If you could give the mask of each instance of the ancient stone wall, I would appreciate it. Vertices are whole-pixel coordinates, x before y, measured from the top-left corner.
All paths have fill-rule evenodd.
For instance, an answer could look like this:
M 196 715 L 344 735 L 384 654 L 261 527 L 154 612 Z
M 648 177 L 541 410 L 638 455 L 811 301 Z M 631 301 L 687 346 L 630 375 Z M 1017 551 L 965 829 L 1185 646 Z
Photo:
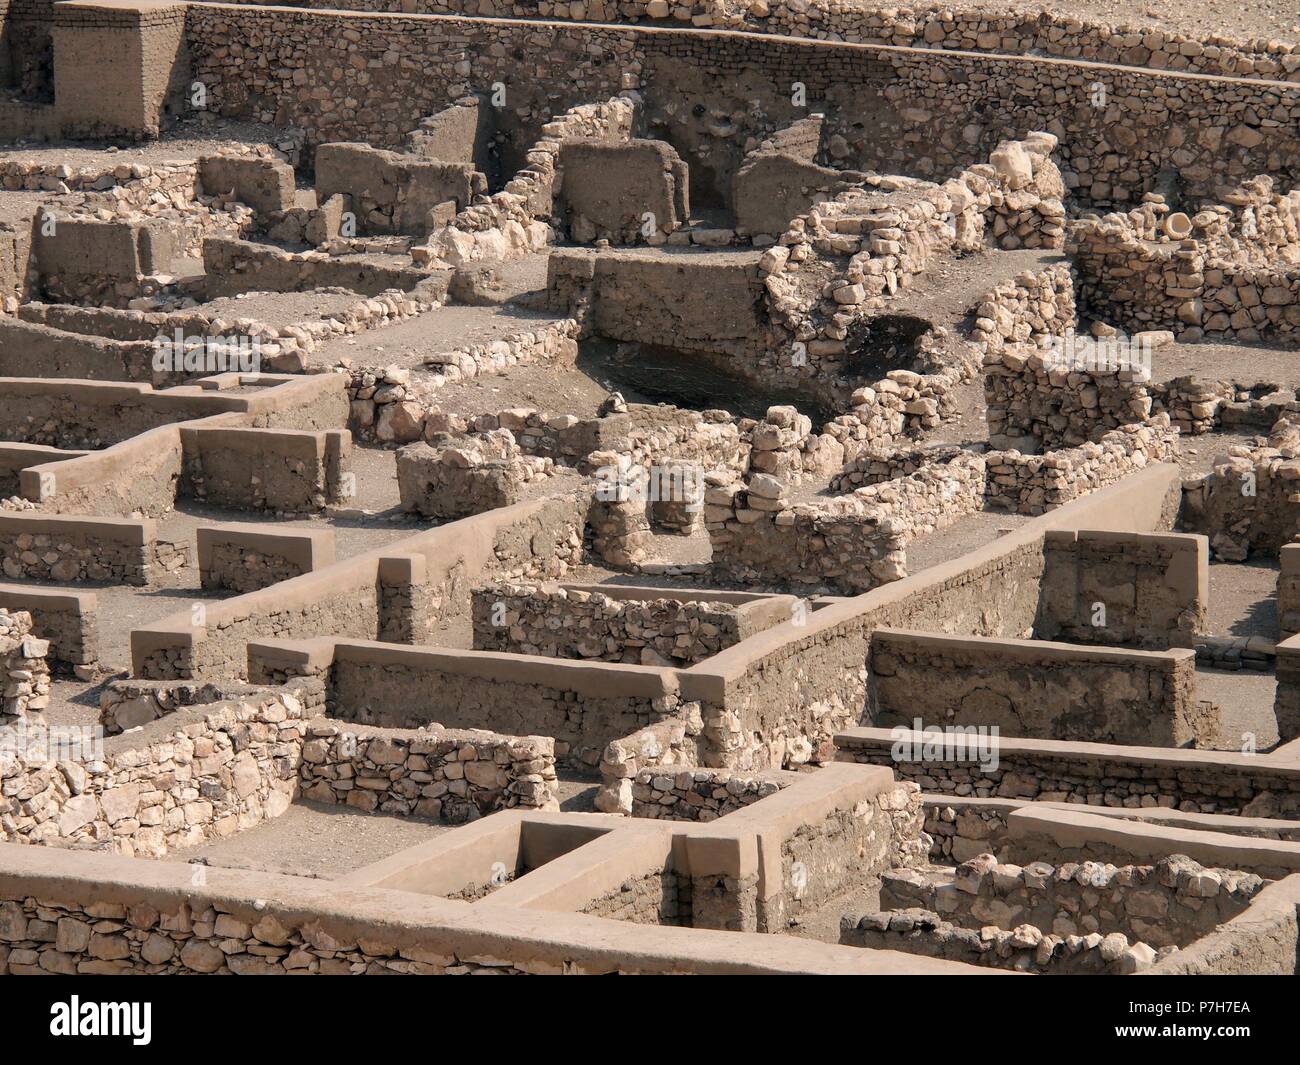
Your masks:
M 845 495 L 794 503 L 786 497 L 786 487 L 769 475 L 755 475 L 748 482 L 712 487 L 705 494 L 705 516 L 709 531 L 715 568 L 732 579 L 819 586 L 839 591 L 860 592 L 905 575 L 905 544 L 919 534 L 939 529 L 984 505 L 984 457 L 965 452 L 948 463 L 925 466 L 910 476 L 857 489 Z
M 1045 566 L 1034 635 L 1040 639 L 1158 649 L 1193 646 L 1195 635 L 1204 632 L 1207 624 L 1208 576 L 1208 543 L 1204 537 L 1183 534 L 1094 532 L 1081 530 L 1049 531 L 1044 538 Z
M 322 568 L 335 560 L 333 530 L 309 531 L 278 531 L 260 526 L 228 525 L 200 526 L 196 531 L 200 582 L 203 589 L 249 592 Z
M 12 615 L 27 613 L 31 616 L 33 633 L 48 644 L 46 656 L 50 666 L 63 668 L 92 665 L 99 658 L 98 605 L 95 593 L 51 591 L 26 584 L 0 584 L 0 610 L 6 610 Z
M 989 452 L 985 457 L 987 465 L 987 503 L 990 508 L 1037 515 L 1114 482 L 1152 463 L 1165 461 L 1176 453 L 1178 432 L 1170 427 L 1168 414 L 1159 414 L 1145 424 L 1131 424 L 1106 434 L 1098 441 L 1041 455 L 1026 455 L 1014 450 Z
M 739 641 L 743 637 L 736 604 L 668 595 L 651 600 L 632 600 L 602 594 L 599 590 L 546 586 L 498 584 L 474 590 L 472 612 L 475 649 L 590 660 L 639 663 L 645 665 L 689 665 Z
M 523 454 L 509 430 L 497 429 L 480 435 L 456 437 L 446 433 L 434 435 L 433 444 L 413 443 L 397 452 L 397 476 L 402 508 L 408 512 L 441 519 L 457 519 L 518 503 L 531 483 L 544 480 L 555 472 L 552 460 Z
M 305 719 L 319 713 L 323 691 L 305 680 L 297 694 L 283 691 L 248 700 L 188 709 L 143 731 L 107 740 L 102 751 L 63 752 L 57 760 L 45 757 L 36 741 L 23 744 L 7 767 L 0 835 L 5 841 L 89 847 L 129 855 L 157 857 L 259 824 L 284 812 L 295 793 Z
M 1187 530 L 1207 535 L 1216 558 L 1225 561 L 1241 561 L 1253 554 L 1273 556 L 1300 531 L 1300 511 L 1293 499 L 1292 482 L 1300 476 L 1300 427 L 1284 417 L 1275 424 L 1266 447 L 1231 446 L 1209 473 L 1190 480 L 1185 488 L 1183 525 Z
M 1023 56 L 975 56 L 926 48 L 915 51 L 723 35 L 695 29 L 644 34 L 633 28 L 604 28 L 373 15 L 241 10 L 238 21 L 220 7 L 189 6 L 185 16 L 195 75 L 209 86 L 211 106 L 220 113 L 302 125 L 314 141 L 349 137 L 392 147 L 423 117 L 459 99 L 468 90 L 498 82 L 515 87 L 510 122 L 528 125 L 533 135 L 554 112 L 541 95 L 552 85 L 567 86 L 570 104 L 612 95 L 628 87 L 624 74 L 645 94 L 649 119 L 660 117 L 660 92 L 678 106 L 696 87 L 712 94 L 713 109 L 747 115 L 752 86 L 739 80 L 719 91 L 717 77 L 700 80 L 699 69 L 756 70 L 768 87 L 804 82 L 810 101 L 826 112 L 828 137 L 841 137 L 839 161 L 858 168 L 939 178 L 984 156 L 1009 131 L 1059 130 L 1066 185 L 1085 200 L 1100 204 L 1137 202 L 1163 168 L 1176 165 L 1192 195 L 1209 194 L 1220 181 L 1295 169 L 1294 103 L 1278 99 L 1276 87 L 1250 80 L 1191 80 L 1175 74 Z M 764 113 L 714 132 L 687 107 L 662 120 L 718 158 L 724 181 L 741 160 L 746 136 L 772 133 L 802 115 L 771 88 Z M 279 67 L 252 70 L 253 37 L 280 41 Z M 371 80 L 344 100 L 339 91 L 353 62 L 370 65 Z M 460 70 L 467 43 L 476 60 Z M 521 67 L 536 73 L 524 82 L 516 78 Z M 1079 106 L 1063 111 L 1060 100 L 1076 100 Z
M 400 816 L 411 815 L 455 823 L 511 807 L 558 809 L 553 741 L 547 736 L 502 736 L 477 728 L 471 731 L 374 729 L 322 720 L 308 724 L 299 769 L 302 797 L 316 801 L 344 804 L 360 810 Z
M 988 924 L 1011 930 L 1026 922 L 1055 937 L 1120 933 L 1154 947 L 1184 947 L 1244 911 L 1266 882 L 1257 875 L 1229 869 L 1206 868 L 1184 856 L 1165 857 L 1154 864 L 1116 866 L 1095 862 L 1051 864 L 1043 860 L 1024 866 L 1000 863 L 987 852 L 950 870 L 897 870 L 882 875 L 881 910 L 920 908 L 939 913 L 956 925 L 977 930 Z
M 983 771 L 978 764 L 948 759 L 916 761 L 894 759 L 890 751 L 896 741 L 888 730 L 851 730 L 837 738 L 841 759 L 890 766 L 901 779 L 917 781 L 926 794 L 993 796 L 1055 802 L 1075 802 L 1131 808 L 1160 806 L 1193 812 L 1236 815 L 1293 817 L 1300 808 L 1300 776 L 1289 766 L 1261 762 L 1258 757 L 1221 754 L 1215 762 L 1180 756 L 1175 750 L 1159 757 L 1150 748 L 1116 756 L 1091 744 L 1043 744 L 1039 747 L 1014 745 L 1002 738 L 997 769 Z
M 877 726 L 912 725 L 993 728 L 1016 737 L 1159 746 L 1180 746 L 1210 741 L 1217 731 L 1218 719 L 1195 700 L 1195 653 L 1189 648 L 1158 652 L 1078 647 L 1072 644 L 950 636 L 876 628 L 871 637 L 869 708 L 863 719 Z
M 780 771 L 770 771 L 753 775 L 731 771 L 692 767 L 675 771 L 669 766 L 641 769 L 632 784 L 631 816 L 636 817 L 682 821 L 711 821 L 774 794 L 795 782 L 797 775 Z
M 66 583 L 98 582 L 144 586 L 152 583 L 157 574 L 157 541 L 154 523 L 150 520 L 64 518 L 30 513 L 0 513 L 0 556 L 4 573 L 9 579 L 33 579 Z
M 351 438 L 347 430 L 316 431 L 202 427 L 181 427 L 180 432 L 185 464 L 179 492 L 210 504 L 241 509 L 293 513 L 315 513 L 344 498 L 343 480 L 350 467 Z
M 46 660 L 50 641 L 34 636 L 32 615 L 26 611 L 16 611 L 0 608 L 0 671 L 4 676 L 3 686 L 0 690 L 0 725 L 8 725 L 18 721 L 38 726 L 44 720 L 43 713 L 49 702 L 49 667 Z

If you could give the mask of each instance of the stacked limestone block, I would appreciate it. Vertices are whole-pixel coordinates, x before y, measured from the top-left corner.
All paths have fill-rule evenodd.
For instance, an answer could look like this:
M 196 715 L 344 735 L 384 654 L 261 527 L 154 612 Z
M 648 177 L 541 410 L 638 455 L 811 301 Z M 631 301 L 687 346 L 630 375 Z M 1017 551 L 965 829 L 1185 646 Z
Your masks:
M 1172 427 L 1167 414 L 1159 414 L 1146 425 L 1130 425 L 1106 434 L 1098 441 L 1040 455 L 1025 455 L 1015 450 L 990 452 L 986 457 L 988 474 L 987 503 L 990 508 L 1037 515 L 1117 481 L 1149 464 L 1168 460 L 1176 454 L 1178 431 Z
M 1186 483 L 1184 525 L 1191 531 L 1202 532 L 1210 537 L 1210 545 L 1215 557 L 1224 561 L 1242 561 L 1253 554 L 1271 556 L 1300 535 L 1300 425 L 1285 417 L 1277 422 L 1265 445 L 1255 446 L 1233 445 L 1207 475 Z
M 496 430 L 479 436 L 455 437 L 448 434 L 435 439 L 434 444 L 415 443 L 402 448 L 397 455 L 398 484 L 403 510 L 428 517 L 455 519 L 510 505 L 520 500 L 525 486 L 551 476 L 555 464 L 549 459 L 524 455 L 508 430 Z
M 699 761 L 699 737 L 704 727 L 698 703 L 688 703 L 683 706 L 680 717 L 657 722 L 630 735 L 610 742 L 602 754 L 599 767 L 602 785 L 595 798 L 596 809 L 609 813 L 632 814 L 634 806 L 634 795 L 640 775 L 644 772 L 673 772 L 675 767 L 694 767 Z
M 1079 273 L 1081 302 L 1106 307 L 1119 323 L 1131 330 L 1158 328 L 1178 330 L 1179 340 L 1226 339 L 1253 341 L 1274 337 L 1291 338 L 1300 333 L 1300 189 L 1276 195 L 1271 177 L 1258 176 L 1225 195 L 1225 203 L 1207 205 L 1190 217 L 1173 211 L 1159 193 L 1148 194 L 1141 206 L 1129 212 L 1082 219 L 1071 226 L 1070 246 Z
M 486 343 L 474 344 L 429 356 L 426 362 L 427 373 L 413 374 L 410 368 L 397 365 L 349 369 L 350 425 L 357 434 L 386 443 L 409 443 L 432 435 L 430 419 L 437 416 L 435 399 L 440 388 L 482 375 L 497 374 L 517 365 L 541 364 L 561 369 L 572 366 L 577 355 L 578 324 L 572 319 L 564 319 L 536 330 L 512 334 Z
M 46 658 L 49 648 L 49 642 L 32 635 L 32 617 L 28 611 L 11 612 L 0 608 L 0 666 L 4 671 L 3 700 L 0 704 L 0 725 L 7 725 L 22 721 L 40 724 L 43 720 L 42 711 L 49 705 L 50 697 L 49 669 Z
M 1234 870 L 1205 868 L 1183 855 L 1166 856 L 1153 865 L 1121 866 L 1093 861 L 1055 865 L 1039 861 L 1023 866 L 1000 862 L 985 852 L 955 867 L 892 870 L 881 877 L 881 913 L 845 918 L 843 941 L 865 946 L 895 947 L 920 953 L 1029 972 L 1140 972 L 1242 913 L 1267 882 L 1256 875 Z

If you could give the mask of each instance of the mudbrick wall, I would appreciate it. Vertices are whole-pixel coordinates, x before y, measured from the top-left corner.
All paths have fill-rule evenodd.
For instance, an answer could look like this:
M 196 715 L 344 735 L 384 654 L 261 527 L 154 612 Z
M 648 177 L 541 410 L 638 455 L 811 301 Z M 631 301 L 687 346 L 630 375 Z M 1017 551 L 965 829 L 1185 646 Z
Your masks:
M 1204 537 L 1184 534 L 1095 532 L 1080 530 L 1052 530 L 1044 538 L 1045 567 L 1034 634 L 1040 639 L 1158 649 L 1193 646 L 1195 635 L 1206 631 L 1208 588 L 1208 544 Z
M 746 136 L 768 135 L 802 115 L 783 91 L 793 80 L 806 83 L 809 101 L 826 110 L 828 135 L 840 137 L 843 164 L 930 177 L 981 158 L 1009 130 L 1049 130 L 1061 138 L 1065 184 L 1088 201 L 1128 203 L 1139 199 L 1163 167 L 1176 166 L 1193 194 L 1206 194 L 1217 181 L 1266 172 L 1284 173 L 1296 167 L 1295 106 L 1272 86 L 1250 80 L 1189 80 L 1176 75 L 1102 66 L 1086 67 L 1039 57 L 993 57 L 782 40 L 775 37 L 720 35 L 698 30 L 649 34 L 632 29 L 478 23 L 468 20 L 241 10 L 238 19 L 221 6 L 190 5 L 185 13 L 195 76 L 209 86 L 211 107 L 223 114 L 303 126 L 313 141 L 353 139 L 394 147 L 422 117 L 443 108 L 473 89 L 500 82 L 515 93 L 506 119 L 536 133 L 555 108 L 542 98 L 551 86 L 567 86 L 570 104 L 609 97 L 628 87 L 644 91 L 648 119 L 680 129 L 688 163 L 705 156 L 727 183 L 742 161 Z M 722 91 L 704 68 L 755 74 L 767 88 L 756 116 L 745 102 L 755 90 L 744 76 Z M 703 88 L 710 94 L 699 117 L 680 102 Z M 278 41 L 275 64 L 252 42 Z M 350 70 L 368 68 L 367 84 L 354 86 Z M 741 116 L 723 125 L 712 116 Z
M 1212 738 L 1217 731 L 1217 714 L 1195 700 L 1195 654 L 1189 647 L 1166 652 L 1130 651 L 1027 640 L 1000 640 L 878 629 L 872 634 L 870 706 L 864 719 L 882 727 L 922 721 L 926 726 L 974 726 L 997 729 L 1009 736 L 1108 743 L 1180 746 Z
M 1139 808 L 1161 806 L 1190 812 L 1293 817 L 1300 808 L 1300 778 L 1291 767 L 1227 753 L 1216 764 L 1177 756 L 1175 751 L 1161 759 L 1146 751 L 1121 758 L 1109 756 L 1089 744 L 1044 744 L 1053 751 L 1015 746 L 1002 739 L 998 767 L 984 773 L 976 763 L 947 760 L 899 761 L 890 753 L 895 741 L 887 730 L 851 730 L 837 738 L 840 759 L 892 766 L 899 778 L 917 781 L 927 794 L 986 797 L 992 796 Z

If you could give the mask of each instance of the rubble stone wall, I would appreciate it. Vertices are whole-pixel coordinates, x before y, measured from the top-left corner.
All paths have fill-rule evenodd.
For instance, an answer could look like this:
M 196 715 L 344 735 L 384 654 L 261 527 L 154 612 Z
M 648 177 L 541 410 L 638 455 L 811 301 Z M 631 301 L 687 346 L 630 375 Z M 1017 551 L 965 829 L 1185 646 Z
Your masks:
M 47 658 L 51 665 L 63 667 L 94 664 L 99 658 L 99 642 L 97 600 L 93 593 L 55 592 L 18 584 L 0 584 L 0 609 L 15 615 L 23 611 L 31 616 L 33 634 L 48 643 Z
M 750 482 L 717 487 L 705 492 L 705 517 L 710 535 L 715 570 L 733 579 L 814 585 L 842 592 L 861 592 L 906 575 L 905 546 L 914 536 L 939 529 L 984 506 L 985 479 L 984 456 L 964 453 L 948 463 L 924 466 L 912 475 L 858 489 L 846 495 L 795 503 L 786 500 L 784 487 L 771 476 L 751 477 Z
M 1118 933 L 1156 948 L 1187 946 L 1245 910 L 1266 882 L 1260 876 L 1236 870 L 1205 867 L 1185 856 L 1170 856 L 1150 865 L 1113 865 L 1090 861 L 1081 863 L 1036 861 L 1026 866 L 999 863 L 987 852 L 950 870 L 896 870 L 882 875 L 881 911 L 919 908 L 939 913 L 958 926 L 976 930 L 990 924 L 1009 931 L 1025 923 L 1058 937 Z
M 1159 414 L 1145 424 L 1131 424 L 1106 434 L 1098 441 L 1041 455 L 1026 455 L 1014 450 L 989 452 L 985 457 L 987 465 L 987 503 L 990 508 L 1037 515 L 1117 481 L 1153 463 L 1165 461 L 1176 453 L 1178 431 L 1172 428 L 1167 414 Z
M 343 804 L 360 810 L 400 816 L 411 815 L 456 823 L 507 808 L 557 809 L 554 744 L 547 736 L 502 736 L 477 727 L 470 731 L 377 729 L 320 720 L 307 725 L 299 770 L 302 797 L 316 801 Z
M 515 84 L 516 103 L 536 131 L 550 113 L 540 98 L 550 84 L 566 85 L 580 98 L 609 97 L 626 88 L 621 74 L 639 63 L 648 109 L 655 108 L 655 88 L 676 98 L 697 79 L 691 73 L 712 62 L 758 69 L 771 87 L 804 81 L 810 101 L 827 101 L 827 133 L 844 138 L 844 161 L 860 168 L 932 176 L 982 157 L 1006 131 L 1061 128 L 1066 175 L 1077 194 L 1096 203 L 1137 201 L 1163 167 L 1178 166 L 1192 194 L 1206 193 L 1222 179 L 1294 167 L 1297 145 L 1289 132 L 1294 113 L 1269 85 L 1243 80 L 1190 80 L 1171 73 L 1017 56 L 973 56 L 930 49 L 890 51 L 868 46 L 815 44 L 772 37 L 731 37 L 700 29 L 662 30 L 652 35 L 630 28 L 612 29 L 376 15 L 243 11 L 236 21 L 219 7 L 198 7 L 185 11 L 195 76 L 209 86 L 212 107 L 219 113 L 257 119 L 280 112 L 286 122 L 306 128 L 312 140 L 347 137 L 395 147 L 420 118 L 455 101 L 474 85 Z M 739 165 L 742 143 L 760 121 L 766 136 L 800 116 L 773 91 L 770 111 L 722 137 L 694 128 L 687 106 L 678 122 L 709 147 L 723 146 Z M 282 41 L 280 67 L 253 75 L 240 60 L 254 37 Z M 335 101 L 334 78 L 342 78 L 352 48 L 357 62 L 373 63 L 371 82 L 346 101 Z M 479 43 L 480 65 L 470 77 L 456 69 L 466 37 Z M 753 90 L 738 84 L 713 105 L 728 113 Z M 1114 130 L 1125 114 L 1141 120 L 1116 144 Z M 1245 119 L 1250 110 L 1275 116 L 1276 127 Z M 1089 85 L 1103 86 L 1105 107 L 1092 107 Z M 514 77 L 522 66 L 538 73 L 523 85 Z M 1063 118 L 1060 97 L 1080 104 Z M 970 120 L 977 102 L 985 106 L 980 122 Z M 342 30 L 355 30 L 355 43 Z
M 739 611 L 735 604 L 685 596 L 638 600 L 603 594 L 600 590 L 530 585 L 496 584 L 474 591 L 472 612 L 475 649 L 569 658 L 645 664 L 691 664 L 743 639 Z
M 0 726 L 19 722 L 38 724 L 44 721 L 43 712 L 49 702 L 49 667 L 46 659 L 50 649 L 50 641 L 35 635 L 32 615 L 26 611 L 0 608 L 0 670 L 5 678 L 0 691 Z
M 103 752 L 103 771 L 87 771 L 98 759 L 93 751 L 69 758 L 28 760 L 27 750 L 37 750 L 39 744 L 26 744 L 6 767 L 5 816 L 0 818 L 0 839 L 10 842 L 86 847 L 154 858 L 246 829 L 284 813 L 296 791 L 305 720 L 320 713 L 323 689 L 303 681 L 298 692 L 283 691 L 247 700 L 187 709 L 137 732 L 106 740 Z

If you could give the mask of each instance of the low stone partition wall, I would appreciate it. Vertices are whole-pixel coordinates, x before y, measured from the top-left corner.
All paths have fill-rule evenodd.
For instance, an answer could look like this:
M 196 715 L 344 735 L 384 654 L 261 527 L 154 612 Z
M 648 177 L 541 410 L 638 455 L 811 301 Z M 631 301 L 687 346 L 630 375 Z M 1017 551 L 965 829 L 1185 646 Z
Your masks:
M 0 518 L 0 567 L 8 578 L 73 583 L 88 582 L 145 586 L 154 582 L 158 575 L 159 549 L 155 523 L 151 519 L 91 518 L 64 517 L 27 512 L 2 512 Z
M 1218 728 L 1217 713 L 1195 700 L 1195 652 L 1189 648 L 1160 651 L 1125 650 L 1032 640 L 1007 640 L 877 628 L 871 636 L 869 705 L 864 719 L 881 726 L 908 725 L 918 720 L 926 727 L 966 727 L 1026 738 L 1178 747 L 1209 740 Z
M 1300 425 L 1285 417 L 1276 422 L 1265 447 L 1232 446 L 1215 464 L 1210 472 L 1185 483 L 1182 523 L 1185 528 L 1208 535 L 1215 558 L 1224 561 L 1242 561 L 1253 555 L 1271 556 L 1280 553 L 1284 545 L 1293 541 L 1300 530 L 1300 511 L 1293 486 L 1300 473 Z
M 577 356 L 578 323 L 569 317 L 545 324 L 532 331 L 514 333 L 486 343 L 472 344 L 427 356 L 424 368 L 431 372 L 413 384 L 409 370 L 399 366 L 360 368 L 352 372 L 350 382 L 351 412 L 350 425 L 355 433 L 387 443 L 408 443 L 443 432 L 485 432 L 502 427 L 513 431 L 524 451 L 546 457 L 576 459 L 594 449 L 594 442 L 579 450 L 600 419 L 578 419 L 574 416 L 516 408 L 466 421 L 439 409 L 437 397 L 440 388 L 474 377 L 503 373 L 513 366 L 543 364 L 560 370 L 572 368 Z
M 985 456 L 988 471 L 987 503 L 990 508 L 1036 515 L 1112 483 L 1152 463 L 1167 461 L 1176 454 L 1178 431 L 1172 428 L 1167 414 L 1159 414 L 1143 425 L 1130 425 L 1105 435 L 1099 441 L 1041 455 L 1025 455 L 1017 451 L 993 451 Z
M 842 919 L 839 943 L 877 950 L 902 951 L 930 958 L 938 958 L 1032 974 L 1091 974 L 1128 975 L 1148 969 L 1162 956 L 1141 941 L 1131 945 L 1123 934 L 1058 937 L 1027 924 L 1010 930 L 990 925 L 978 930 L 964 928 L 931 911 L 914 908 L 883 913 L 847 913 Z
M 920 791 L 914 785 L 897 782 L 892 776 L 860 777 L 841 775 L 839 766 L 829 766 L 736 811 L 724 819 L 694 829 L 684 840 L 685 859 L 690 872 L 695 926 L 775 932 L 784 930 L 804 913 L 813 912 L 851 887 L 867 884 L 891 866 L 884 864 L 896 857 L 898 866 L 923 865 L 929 842 L 921 839 Z
M 990 797 L 1133 808 L 1162 806 L 1194 813 L 1294 818 L 1300 809 L 1300 764 L 1283 756 L 998 737 L 983 765 L 951 737 L 936 743 L 934 732 L 862 727 L 845 729 L 835 735 L 836 759 L 891 766 L 902 779 L 916 781 L 929 796 Z
M 640 769 L 632 785 L 632 817 L 653 819 L 708 822 L 752 804 L 796 783 L 801 775 L 796 773 L 774 770 L 751 775 L 696 767 L 674 770 L 670 767 Z
M 882 974 L 941 973 L 981 975 L 975 967 L 862 951 L 793 937 L 652 926 L 560 910 L 479 909 L 470 903 L 402 890 L 212 866 L 198 885 L 191 865 L 75 851 L 0 844 L 0 973 L 13 975 L 58 972 L 88 974 L 468 974 Z M 393 928 L 394 907 L 402 910 L 402 929 Z M 62 934 L 51 938 L 50 925 L 58 925 Z
M 510 905 L 553 911 L 575 910 L 643 924 L 681 924 L 732 932 L 783 932 L 846 891 L 871 886 L 894 857 L 902 867 L 923 863 L 925 847 L 920 838 L 919 795 L 914 787 L 896 783 L 890 774 L 844 773 L 845 766 L 831 766 L 812 774 L 779 774 L 790 783 L 707 824 L 639 818 L 615 821 L 600 839 L 554 859 L 527 876 L 496 889 L 489 895 L 494 913 Z
M 399 449 L 396 458 L 397 477 L 402 509 L 407 512 L 440 519 L 462 518 L 518 503 L 530 483 L 544 479 L 555 471 L 551 459 L 524 455 L 509 430 L 497 429 L 481 435 L 459 437 L 443 433 L 433 437 L 433 444 L 415 443 Z
M 678 767 L 696 767 L 701 763 L 703 721 L 695 704 L 689 704 L 684 716 L 654 723 L 623 738 L 612 740 L 602 753 L 599 767 L 601 786 L 593 802 L 597 809 L 607 813 L 631 814 L 634 806 L 635 780 L 643 770 L 651 769 L 673 771 Z
M 207 605 L 205 624 L 196 625 L 188 608 L 131 633 L 133 675 L 147 679 L 234 679 L 244 675 L 248 664 L 247 643 L 264 638 L 304 639 L 327 635 L 360 639 L 426 640 L 436 626 L 448 632 L 468 618 L 471 586 L 486 579 L 556 579 L 579 560 L 586 501 L 568 497 L 549 497 L 421 532 L 384 547 L 256 591 Z
M 912 475 L 858 489 L 846 495 L 797 503 L 787 500 L 787 487 L 770 475 L 753 475 L 748 482 L 710 487 L 705 494 L 705 517 L 709 532 L 715 572 L 736 580 L 815 585 L 837 592 L 860 592 L 906 576 L 905 547 L 914 536 L 942 528 L 983 507 L 986 475 L 984 456 L 964 452 L 949 462 L 924 466 Z
M 159 338 L 175 341 L 178 330 L 181 338 L 202 339 L 211 343 L 202 347 L 196 344 L 186 349 L 197 363 L 199 354 L 224 355 L 228 362 L 257 354 L 263 372 L 300 373 L 307 367 L 307 356 L 332 339 L 352 335 L 414 317 L 433 308 L 435 299 L 393 289 L 369 298 L 357 298 L 352 304 L 297 321 L 269 322 L 245 318 L 230 321 L 202 305 L 173 311 L 149 311 L 92 308 L 63 304 L 25 303 L 17 311 L 18 320 L 52 330 L 73 347 L 98 337 L 116 342 L 126 351 L 147 350 L 152 364 Z M 159 387 L 212 373 L 209 366 L 173 371 L 153 370 L 155 385 Z M 225 340 L 224 350 L 217 344 Z
M 50 643 L 33 635 L 33 621 L 31 613 L 0 608 L 0 670 L 5 678 L 0 689 L 0 725 L 19 723 L 39 725 L 43 720 L 43 711 L 49 704 L 49 671 L 46 659 Z
M 426 300 L 445 302 L 451 270 L 412 266 L 394 257 L 391 262 L 372 256 L 334 257 L 322 251 L 288 252 L 275 247 L 231 238 L 207 237 L 202 245 L 208 299 L 235 296 L 244 292 L 296 292 L 335 287 L 346 289 L 364 296 L 377 297 L 389 290 L 416 293 Z
M 1043 565 L 1042 536 L 1052 528 L 1169 529 L 1181 500 L 1181 476 L 1174 465 L 1150 467 L 1096 493 L 1071 502 L 969 554 L 853 598 L 822 602 L 820 608 L 763 632 L 682 672 L 683 692 L 726 725 L 722 766 L 744 769 L 828 761 L 834 756 L 833 735 L 859 720 L 866 697 L 870 633 L 881 626 L 1005 637 L 1022 637 L 1032 632 Z
M 16 751 L 6 774 L 5 798 L 0 800 L 0 840 L 97 849 L 158 858 L 176 850 L 226 836 L 276 817 L 288 807 L 297 788 L 297 770 L 306 720 L 320 713 L 323 691 L 319 684 L 301 680 L 293 689 L 261 694 L 261 698 L 185 709 L 134 732 L 103 741 L 102 752 L 93 741 L 74 753 L 62 750 L 57 760 L 42 754 L 35 737 Z M 47 797 L 41 805 L 18 800 L 22 793 Z
M 74 450 L 107 449 L 162 427 L 222 416 L 235 425 L 312 430 L 341 428 L 347 421 L 347 382 L 341 375 L 321 374 L 307 376 L 227 372 L 208 377 L 198 384 L 157 390 L 143 384 L 25 378 L 0 378 L 10 402 L 0 407 L 0 440 Z
M 1193 646 L 1197 635 L 1206 632 L 1209 589 L 1208 542 L 1205 536 L 1167 533 L 1135 533 L 1082 530 L 1053 530 L 1044 535 L 1044 569 L 1034 630 L 1035 638 L 1156 649 Z
M 179 426 L 163 425 L 106 448 L 27 467 L 19 475 L 20 493 L 44 512 L 80 516 L 102 515 L 124 517 L 138 513 L 158 519 L 173 510 L 184 466 L 182 438 Z M 239 420 L 240 415 L 218 415 L 213 421 Z
M 793 596 L 766 596 L 737 593 L 685 592 L 667 588 L 639 588 L 610 585 L 529 585 L 496 584 L 474 590 L 472 612 L 475 649 L 557 657 L 657 665 L 693 664 L 768 627 L 791 619 L 798 601 Z
M 106 735 L 115 735 L 150 723 L 183 708 L 224 702 L 260 699 L 266 692 L 266 687 L 235 681 L 202 682 L 198 681 L 162 681 L 120 677 L 108 681 L 99 695 L 99 722 Z
M 249 645 L 250 674 L 256 681 L 307 674 L 328 679 L 331 713 L 337 719 L 388 728 L 481 728 L 512 735 L 543 735 L 555 738 L 555 758 L 573 765 L 596 767 L 608 743 L 657 722 L 689 714 L 677 691 L 676 674 L 670 670 L 612 663 L 581 662 L 516 655 L 334 639 L 271 641 Z
M 201 585 L 206 590 L 231 590 L 242 593 L 257 590 L 328 566 L 335 561 L 334 532 L 330 529 L 279 531 L 255 524 L 225 523 L 217 526 L 201 526 L 196 530 L 198 563 Z
M 350 466 L 351 436 L 346 430 L 309 431 L 282 429 L 223 427 L 181 427 L 179 431 L 184 457 L 184 472 L 177 490 L 207 503 L 241 509 L 296 513 L 316 512 L 344 499 L 344 478 Z
M 1165 857 L 1153 864 L 1115 866 L 1094 861 L 1049 863 L 1039 860 L 1023 866 L 1000 863 L 987 852 L 950 869 L 891 871 L 881 876 L 881 911 L 919 908 L 939 913 L 952 923 L 975 931 L 989 924 L 1009 930 L 1026 923 L 1057 937 L 1120 934 L 1155 948 L 1184 947 L 1244 911 L 1266 883 L 1260 876 L 1239 870 L 1207 868 L 1183 855 Z
M 361 727 L 322 719 L 308 726 L 300 768 L 301 795 L 306 799 L 342 804 L 368 812 L 421 817 L 458 823 L 507 808 L 557 809 L 554 741 L 548 736 L 506 736 L 478 728 L 470 730 L 404 730 Z
M 31 632 L 48 643 L 47 658 L 52 665 L 62 667 L 88 666 L 98 662 L 99 638 L 97 619 L 97 599 L 94 593 L 53 591 L 17 584 L 0 583 L 0 610 L 11 613 L 24 612 L 30 615 L 32 621 Z
M 1152 413 L 1154 388 L 1149 370 L 1138 362 L 1152 357 L 1140 336 L 1111 342 L 1077 336 L 1069 329 L 1062 336 L 1037 338 L 1038 343 L 1016 342 L 985 354 L 983 367 L 990 445 L 1000 448 L 1055 449 L 1075 447 L 1128 425 L 1147 421 Z

